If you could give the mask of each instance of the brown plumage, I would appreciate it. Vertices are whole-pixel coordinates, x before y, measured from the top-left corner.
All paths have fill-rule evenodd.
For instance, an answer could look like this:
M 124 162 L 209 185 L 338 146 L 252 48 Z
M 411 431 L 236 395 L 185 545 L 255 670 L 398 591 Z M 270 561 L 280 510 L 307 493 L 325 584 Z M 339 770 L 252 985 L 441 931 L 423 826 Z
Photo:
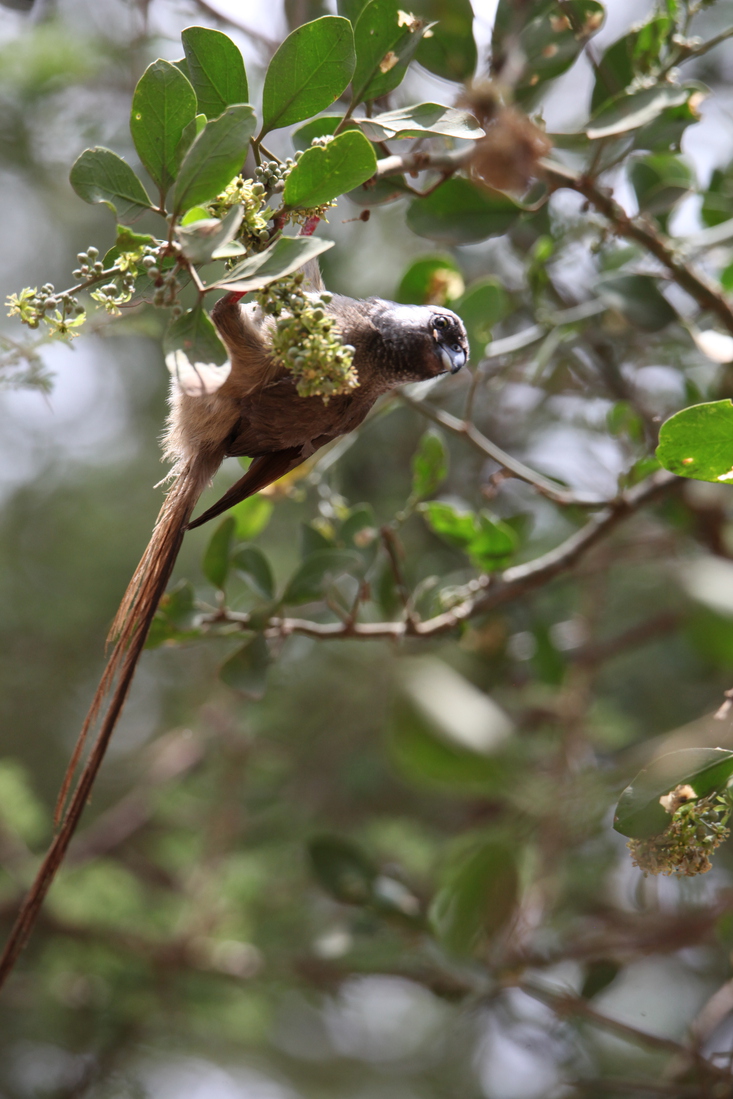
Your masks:
M 214 392 L 192 397 L 173 381 L 172 410 L 165 438 L 165 454 L 174 461 L 172 481 L 150 540 L 124 596 L 110 633 L 111 653 L 67 771 L 56 810 L 61 824 L 20 912 L 0 960 L 0 984 L 6 979 L 27 939 L 44 898 L 75 831 L 126 698 L 151 622 L 169 579 L 186 529 L 207 521 L 290 471 L 329 441 L 358 427 L 380 395 L 404 383 L 430 379 L 461 368 L 469 351 L 463 324 L 452 311 L 435 306 L 405 306 L 378 299 L 361 301 L 335 296 L 326 310 L 335 317 L 344 342 L 354 345 L 359 384 L 349 395 L 333 397 L 326 403 L 319 397 L 299 397 L 294 379 L 270 351 L 271 320 L 254 305 L 243 305 L 231 293 L 216 304 L 211 315 L 230 355 L 231 369 L 226 381 Z M 195 522 L 190 522 L 198 498 L 226 456 L 252 456 L 249 471 Z M 72 794 L 68 795 L 89 731 L 99 723 L 98 735 Z M 310 276 L 316 289 L 320 289 L 318 274 Z

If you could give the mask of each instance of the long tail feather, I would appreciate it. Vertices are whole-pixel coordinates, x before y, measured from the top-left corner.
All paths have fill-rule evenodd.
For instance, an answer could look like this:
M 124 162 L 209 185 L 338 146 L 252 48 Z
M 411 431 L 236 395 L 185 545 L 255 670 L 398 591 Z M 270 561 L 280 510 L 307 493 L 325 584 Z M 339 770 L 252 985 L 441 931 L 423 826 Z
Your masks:
M 255 458 L 246 473 L 213 505 L 194 521 L 188 524 L 188 529 L 194 529 L 219 515 L 237 503 L 255 494 L 302 463 L 303 459 L 302 452 L 303 448 L 299 446 L 278 451 Z
M 113 647 L 67 770 L 57 806 L 57 817 L 62 813 L 87 736 L 101 716 L 99 731 L 86 763 L 70 798 L 59 829 L 24 900 L 0 960 L 0 987 L 10 973 L 30 934 L 46 894 L 63 859 L 85 806 L 128 693 L 154 615 L 173 569 L 187 524 L 200 493 L 219 464 L 218 458 L 206 455 L 193 459 L 180 473 L 169 491 L 148 545 L 124 596 L 110 635 Z

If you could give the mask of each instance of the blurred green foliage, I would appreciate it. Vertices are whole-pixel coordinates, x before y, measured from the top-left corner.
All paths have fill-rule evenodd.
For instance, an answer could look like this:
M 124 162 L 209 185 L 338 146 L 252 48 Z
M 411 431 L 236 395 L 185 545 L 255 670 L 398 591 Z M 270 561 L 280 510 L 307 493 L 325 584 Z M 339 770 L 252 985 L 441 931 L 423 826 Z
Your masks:
M 0 557 L 0 710 L 5 737 L 0 769 L 0 916 L 8 927 L 50 834 L 54 792 L 101 663 L 104 634 L 154 518 L 165 385 L 161 316 L 171 313 L 166 350 L 198 348 L 204 363 L 217 362 L 217 340 L 187 278 L 154 304 L 155 266 L 170 232 L 209 287 L 246 276 L 260 287 L 302 262 L 312 245 L 272 245 L 280 203 L 296 228 L 313 207 L 340 198 L 317 233 L 336 242 L 322 259 L 330 290 L 454 308 L 471 334 L 473 370 L 383 402 L 360 430 L 187 541 L 93 801 L 29 946 L 0 1001 L 0 1093 L 11 1098 L 194 1094 L 355 1099 L 525 1099 L 559 1095 L 730 1095 L 730 1029 L 711 998 L 730 982 L 730 850 L 723 845 L 705 879 L 642 878 L 611 823 L 623 787 L 618 832 L 658 831 L 668 820 L 657 798 L 673 783 L 698 783 L 700 796 L 725 784 L 732 750 L 733 506 L 728 478 L 733 317 L 724 318 L 733 265 L 733 200 L 723 132 L 699 107 L 724 89 L 733 5 L 671 0 L 601 39 L 604 9 L 593 0 L 500 1 L 490 44 L 473 34 L 469 4 L 419 3 L 413 15 L 389 0 L 285 4 L 289 36 L 280 44 L 275 16 L 247 29 L 196 10 L 194 28 L 174 5 L 101 4 L 0 12 L 0 88 L 4 205 L 15 213 L 2 275 L 9 295 L 52 279 L 65 286 L 76 261 L 94 285 L 113 279 L 106 312 L 83 297 L 89 341 L 65 359 L 44 328 L 27 338 L 13 321 L 0 334 L 7 435 Z M 628 212 L 608 217 L 575 186 L 540 186 L 518 107 L 551 130 L 553 164 L 623 198 Z M 244 159 L 246 179 L 271 150 L 279 159 L 245 219 L 230 217 L 211 246 L 212 201 Z M 117 233 L 108 209 L 83 208 L 60 170 L 76 161 L 72 185 L 87 202 L 109 203 L 142 234 Z M 415 150 L 422 164 L 372 181 L 374 163 Z M 699 124 L 720 143 L 714 172 L 689 138 Z M 482 156 L 527 185 L 491 191 Z M 212 495 L 242 473 L 233 460 L 218 474 Z M 495 82 L 462 88 L 477 66 Z M 699 1058 L 681 1048 L 695 1024 Z M 660 462 L 686 481 L 661 480 Z

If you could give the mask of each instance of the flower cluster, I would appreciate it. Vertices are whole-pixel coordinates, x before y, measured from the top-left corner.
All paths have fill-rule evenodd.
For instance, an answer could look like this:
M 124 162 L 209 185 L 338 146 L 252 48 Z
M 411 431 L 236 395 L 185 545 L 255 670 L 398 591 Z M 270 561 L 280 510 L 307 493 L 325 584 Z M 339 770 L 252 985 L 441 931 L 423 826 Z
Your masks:
M 135 273 L 127 272 L 91 292 L 91 297 L 104 306 L 105 310 L 111 315 L 119 315 L 120 311 L 119 307 L 129 301 L 132 296 L 135 286 Z
M 33 329 L 38 328 L 41 320 L 45 321 L 53 335 L 70 337 L 77 334 L 73 330 L 84 324 L 85 316 L 84 308 L 69 290 L 56 294 L 53 284 L 47 283 L 41 287 L 40 291 L 35 288 L 24 288 L 19 295 L 13 294 L 6 299 L 8 307 L 8 316 L 19 316 L 21 322 Z
M 287 158 L 283 163 L 273 160 L 264 162 L 256 168 L 255 175 L 258 182 L 268 191 L 272 193 L 279 193 L 283 191 L 287 177 L 292 170 L 303 152 L 297 151 L 294 158 Z
M 265 205 L 265 197 L 266 189 L 262 182 L 256 182 L 238 174 L 228 185 L 206 208 L 211 217 L 223 219 L 232 207 L 239 205 L 243 208 L 244 217 L 236 238 L 252 250 L 258 251 L 269 242 L 270 234 L 267 226 L 271 212 Z
M 81 252 L 77 254 L 77 259 L 79 263 L 79 267 L 73 271 L 73 277 L 78 280 L 91 278 L 101 274 L 103 271 L 103 263 L 98 259 L 99 253 L 97 248 L 90 246 L 86 252 Z
M 733 798 L 727 790 L 723 795 L 714 792 L 699 800 L 690 786 L 677 788 L 660 801 L 668 812 L 672 812 L 672 820 L 666 830 L 660 834 L 646 839 L 632 839 L 627 844 L 634 864 L 647 875 L 670 874 L 693 876 L 704 873 L 711 869 L 710 855 L 731 834 L 727 825 L 733 806 Z
M 269 285 L 258 293 L 258 301 L 264 312 L 277 319 L 272 339 L 273 351 L 298 380 L 297 391 L 301 397 L 320 396 L 326 404 L 330 397 L 347 393 L 358 385 L 358 377 L 353 365 L 354 347 L 343 342 L 335 320 L 326 314 L 324 307 L 331 301 L 331 295 L 325 292 L 318 294 L 307 294 L 303 288 L 304 277 L 301 271 Z

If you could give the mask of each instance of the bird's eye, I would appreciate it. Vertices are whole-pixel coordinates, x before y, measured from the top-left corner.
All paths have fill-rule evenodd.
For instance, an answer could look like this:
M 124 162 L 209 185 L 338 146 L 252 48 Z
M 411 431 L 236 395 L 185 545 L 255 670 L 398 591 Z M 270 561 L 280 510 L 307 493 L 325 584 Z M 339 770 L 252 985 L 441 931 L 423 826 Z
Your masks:
M 450 322 L 448 318 L 442 315 L 434 316 L 433 323 L 434 327 L 441 330 L 447 328 Z

